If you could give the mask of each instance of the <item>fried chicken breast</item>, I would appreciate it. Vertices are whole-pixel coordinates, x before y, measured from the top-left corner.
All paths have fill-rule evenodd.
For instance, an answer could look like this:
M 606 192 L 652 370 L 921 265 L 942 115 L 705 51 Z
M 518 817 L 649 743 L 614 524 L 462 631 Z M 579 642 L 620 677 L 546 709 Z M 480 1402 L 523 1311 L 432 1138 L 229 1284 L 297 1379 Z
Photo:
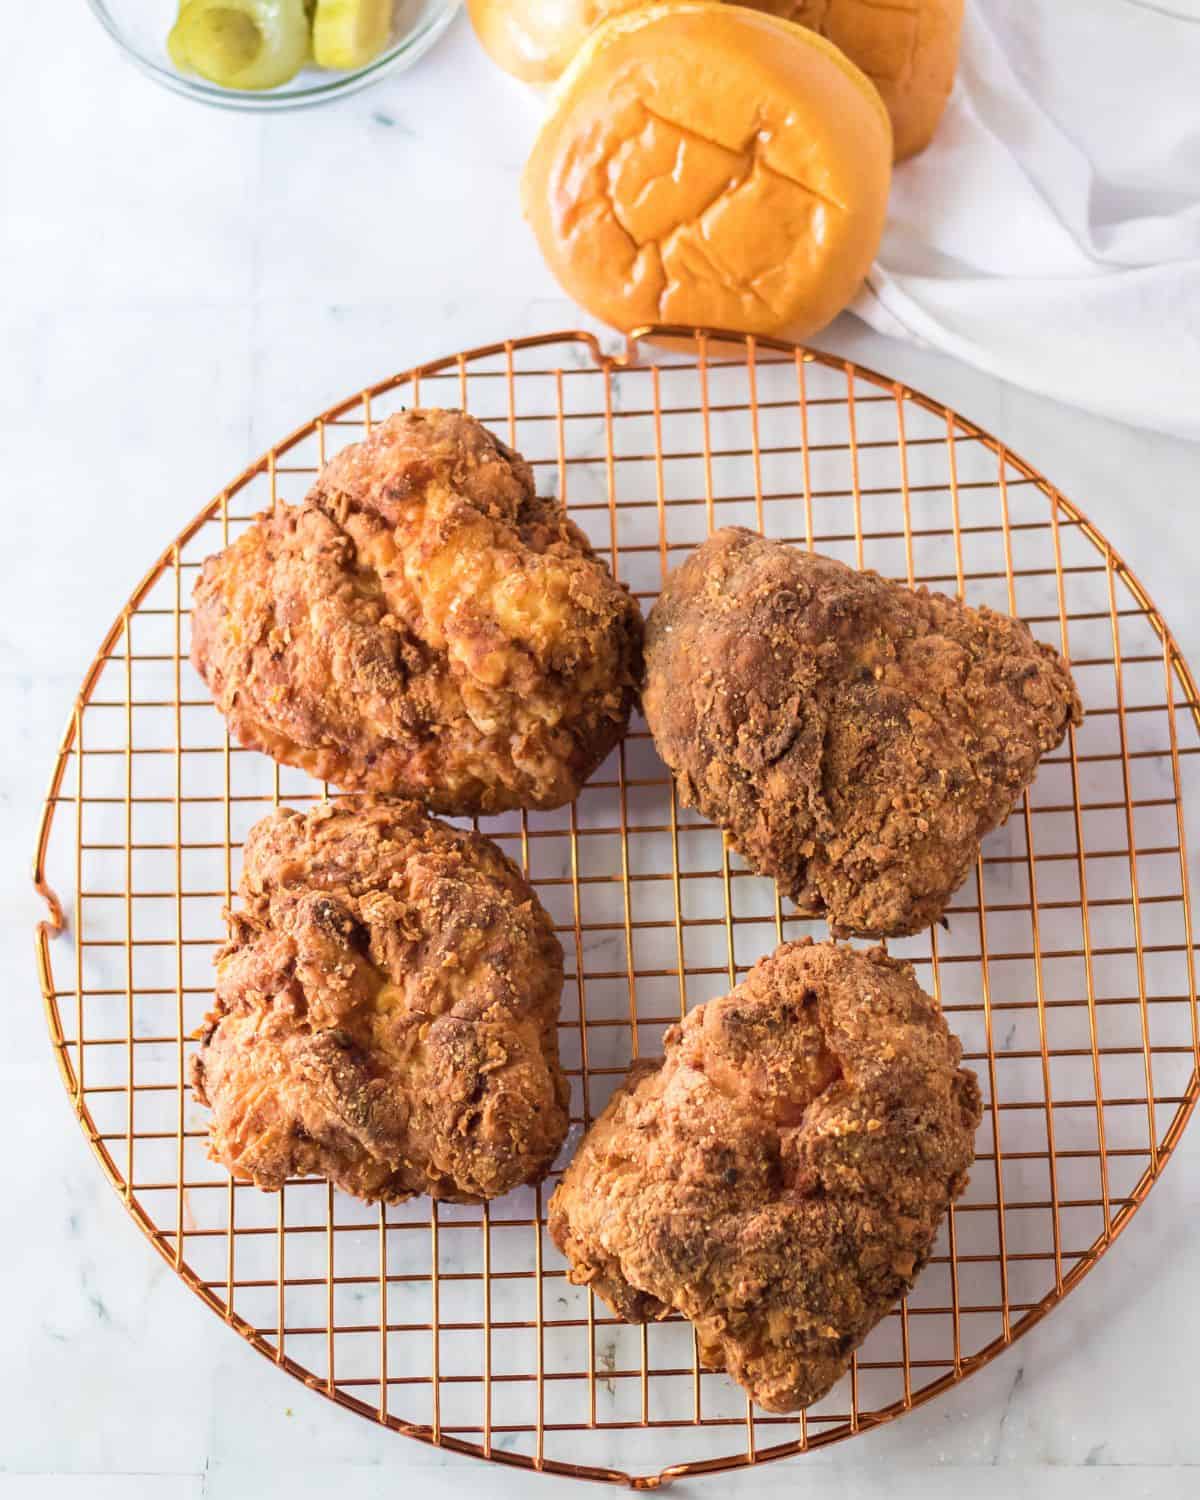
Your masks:
M 642 620 L 637 606 L 556 501 L 536 496 L 530 466 L 474 419 L 457 411 L 416 410 L 394 415 L 326 465 L 302 505 L 278 507 L 204 565 L 195 589 L 191 655 L 237 740 L 342 788 L 410 795 L 439 812 L 466 815 L 516 808 L 552 808 L 568 802 L 625 732 L 640 667 Z
M 490 840 L 429 818 L 415 802 L 348 799 L 305 813 L 281 808 L 254 826 L 246 842 L 238 911 L 228 913 L 229 941 L 218 955 L 216 997 L 191 1074 L 196 1097 L 211 1106 L 210 1155 L 236 1175 L 271 1191 L 293 1175 L 320 1175 L 362 1199 L 398 1201 L 420 1192 L 455 1201 L 485 1200 L 543 1176 L 567 1132 L 568 1085 L 558 1062 L 556 1023 L 563 978 L 563 955 L 549 919 L 522 875 Z
M 911 968 L 884 955 L 808 941 L 784 945 L 757 964 L 732 994 L 700 1006 L 666 1034 L 664 1059 L 637 1064 L 585 1138 L 549 1204 L 549 1230 L 568 1261 L 571 1281 L 591 1286 L 622 1319 L 639 1323 L 678 1312 L 695 1323 L 703 1363 L 730 1374 L 767 1411 L 785 1412 L 809 1405 L 830 1390 L 869 1331 L 908 1289 L 928 1257 L 947 1206 L 965 1188 L 981 1109 L 978 1085 L 935 1002 L 918 987 Z
M 736 527 L 716 532 L 669 579 L 648 620 L 643 708 L 658 751 L 677 778 L 681 798 L 718 824 L 756 872 L 771 876 L 802 910 L 828 915 L 835 932 L 882 936 L 910 934 L 938 919 L 977 858 L 981 839 L 1008 817 L 1039 763 L 1083 717 L 1079 699 L 1064 661 L 1018 620 L 920 589 L 914 590 Z

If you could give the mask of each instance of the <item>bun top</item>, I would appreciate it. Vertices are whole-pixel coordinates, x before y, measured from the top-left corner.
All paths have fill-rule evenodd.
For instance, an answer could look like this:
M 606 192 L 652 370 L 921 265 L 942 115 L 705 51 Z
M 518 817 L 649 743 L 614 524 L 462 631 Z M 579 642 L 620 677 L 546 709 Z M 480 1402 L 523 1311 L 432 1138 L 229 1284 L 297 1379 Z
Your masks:
M 492 60 L 502 69 L 530 84 L 545 84 L 557 79 L 585 40 L 605 20 L 642 4 L 645 0 L 468 0 L 468 11 L 478 39 Z
M 874 256 L 884 225 L 892 150 L 889 118 L 875 87 L 837 48 L 814 32 L 761 12 L 701 0 L 637 9 L 608 21 L 589 37 L 560 80 L 522 177 L 523 206 L 548 263 L 567 292 L 588 311 L 624 331 L 656 321 L 804 338 L 826 324 L 852 299 Z
M 955 78 L 965 0 L 910 0 L 884 5 L 868 0 L 743 0 L 748 5 L 814 29 L 838 46 L 876 85 L 892 118 L 895 160 L 900 161 L 919 152 L 930 142 L 942 115 Z

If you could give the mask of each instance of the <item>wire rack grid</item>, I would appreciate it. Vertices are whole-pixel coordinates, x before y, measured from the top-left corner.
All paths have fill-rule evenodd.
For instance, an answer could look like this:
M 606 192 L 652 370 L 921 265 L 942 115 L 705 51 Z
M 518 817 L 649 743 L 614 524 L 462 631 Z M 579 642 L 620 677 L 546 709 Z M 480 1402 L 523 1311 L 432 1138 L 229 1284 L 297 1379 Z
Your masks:
M 946 1389 L 998 1354 L 1073 1289 L 1129 1221 L 1173 1151 L 1196 1099 L 1200 1062 L 1188 848 L 1198 848 L 1200 697 L 1172 636 L 1130 570 L 1075 506 L 988 433 L 910 388 L 835 357 L 777 342 L 671 329 L 687 352 L 644 364 L 638 337 L 616 358 L 585 333 L 562 333 L 466 352 L 394 377 L 323 413 L 254 463 L 168 546 L 132 594 L 87 672 L 61 743 L 38 840 L 34 878 L 51 911 L 37 932 L 37 959 L 52 1041 L 71 1103 L 105 1172 L 147 1238 L 210 1308 L 279 1366 L 344 1406 L 422 1440 L 509 1464 L 644 1487 L 809 1450 L 872 1429 Z M 184 1082 L 247 827 L 280 801 L 304 806 L 325 789 L 234 744 L 187 660 L 189 593 L 198 565 L 266 508 L 301 497 L 324 460 L 393 409 L 412 404 L 463 406 L 521 450 L 647 609 L 668 570 L 715 527 L 736 522 L 891 576 L 1015 613 L 1069 657 L 1088 712 L 1002 829 L 990 836 L 944 927 L 892 945 L 941 1003 L 983 1085 L 985 1112 L 974 1173 L 913 1293 L 870 1335 L 841 1384 L 808 1412 L 784 1418 L 753 1408 L 727 1377 L 701 1369 L 690 1324 L 623 1325 L 566 1276 L 543 1216 L 558 1171 L 633 1059 L 657 1050 L 663 1030 L 691 1006 L 725 991 L 780 940 L 825 930 L 783 909 L 773 884 L 748 872 L 712 827 L 680 805 L 641 720 L 570 808 L 482 820 L 484 829 L 522 863 L 555 921 L 568 960 L 559 1041 L 572 1088 L 572 1133 L 549 1180 L 478 1209 L 429 1202 L 370 1208 L 310 1179 L 266 1196 L 206 1160 L 205 1119 Z

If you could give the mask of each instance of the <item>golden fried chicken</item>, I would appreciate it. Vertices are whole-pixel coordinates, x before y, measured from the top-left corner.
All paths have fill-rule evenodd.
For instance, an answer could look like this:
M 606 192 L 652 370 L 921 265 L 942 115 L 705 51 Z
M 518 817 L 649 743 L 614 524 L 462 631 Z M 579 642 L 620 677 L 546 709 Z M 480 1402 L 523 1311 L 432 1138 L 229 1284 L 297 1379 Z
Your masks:
M 934 1001 L 918 987 L 910 967 L 883 954 L 806 941 L 784 945 L 758 963 L 732 994 L 700 1006 L 666 1034 L 664 1059 L 637 1064 L 582 1143 L 549 1204 L 549 1231 L 568 1260 L 571 1281 L 590 1286 L 626 1321 L 643 1322 L 677 1312 L 694 1322 L 704 1365 L 728 1371 L 761 1407 L 780 1413 L 806 1406 L 824 1395 L 848 1367 L 853 1351 L 907 1289 L 929 1256 L 940 1221 L 966 1183 L 982 1108 L 975 1074 L 959 1066 L 961 1050 Z
M 1038 762 L 1082 717 L 1079 698 L 1063 660 L 1018 620 L 920 589 L 913 590 L 735 527 L 715 533 L 669 579 L 648 620 L 643 708 L 658 751 L 675 774 L 682 800 L 718 823 L 755 871 L 773 877 L 803 911 L 828 914 L 836 934 L 907 935 L 938 919 L 975 862 L 982 837 L 1006 819 L 1035 775 Z
M 558 1062 L 556 1025 L 563 977 L 563 955 L 549 919 L 523 876 L 490 840 L 429 818 L 415 802 L 363 799 L 320 804 L 304 816 L 283 807 L 258 823 L 247 837 L 240 891 L 242 909 L 228 914 L 229 941 L 217 956 L 216 1002 L 192 1068 L 196 1096 L 211 1107 L 210 1156 L 269 1191 L 294 1175 L 320 1175 L 361 1199 L 398 1201 L 420 1192 L 455 1201 L 485 1200 L 543 1176 L 567 1132 L 568 1085 Z
M 437 811 L 459 814 L 556 807 L 570 800 L 625 731 L 640 666 L 642 616 L 558 502 L 536 496 L 530 466 L 471 417 L 456 411 L 424 410 L 394 415 L 325 466 L 302 506 L 280 506 L 205 564 L 195 589 L 191 657 L 239 741 L 345 789 L 412 795 Z

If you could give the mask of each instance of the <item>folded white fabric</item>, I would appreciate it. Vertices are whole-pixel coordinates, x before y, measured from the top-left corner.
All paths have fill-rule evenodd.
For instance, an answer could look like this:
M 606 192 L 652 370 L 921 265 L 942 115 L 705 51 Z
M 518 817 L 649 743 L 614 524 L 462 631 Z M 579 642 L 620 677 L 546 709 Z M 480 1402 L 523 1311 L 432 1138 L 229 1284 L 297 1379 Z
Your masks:
M 1200 0 L 968 0 L 958 81 L 937 135 L 927 151 L 896 169 L 884 244 L 854 311 L 878 330 L 941 349 L 1026 388 L 1141 426 L 1200 439 Z

